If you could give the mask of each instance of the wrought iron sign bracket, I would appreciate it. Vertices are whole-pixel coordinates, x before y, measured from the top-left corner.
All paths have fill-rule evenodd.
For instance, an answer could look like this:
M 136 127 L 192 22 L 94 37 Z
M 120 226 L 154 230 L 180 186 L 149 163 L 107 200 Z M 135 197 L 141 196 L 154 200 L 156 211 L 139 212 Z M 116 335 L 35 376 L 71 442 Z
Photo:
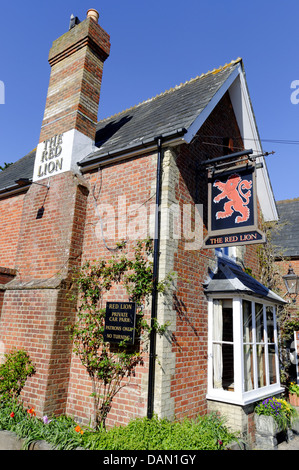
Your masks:
M 239 164 L 245 161 L 253 161 L 258 157 L 252 155 L 254 150 L 250 149 L 239 152 L 233 153 L 226 155 L 203 161 L 201 165 L 208 170 L 214 172 L 218 169 L 222 169 L 223 167 L 230 166 L 237 163 Z
M 255 169 L 264 167 L 262 162 L 256 162 L 257 158 L 268 156 L 276 152 L 267 152 L 253 155 L 253 149 L 248 149 L 246 150 L 206 160 L 202 162 L 201 166 L 206 168 L 211 174 L 215 174 L 218 169 L 219 171 L 232 166 L 236 164 L 245 163 L 255 163 Z

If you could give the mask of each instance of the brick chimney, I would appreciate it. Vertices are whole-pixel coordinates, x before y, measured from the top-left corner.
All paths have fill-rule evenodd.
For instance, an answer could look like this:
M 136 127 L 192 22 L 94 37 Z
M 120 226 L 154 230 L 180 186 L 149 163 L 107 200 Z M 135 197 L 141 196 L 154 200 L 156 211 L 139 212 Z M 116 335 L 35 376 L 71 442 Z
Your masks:
M 75 269 L 81 265 L 87 204 L 89 192 L 87 182 L 75 172 L 76 162 L 91 150 L 94 143 L 103 64 L 109 53 L 109 37 L 97 23 L 98 13 L 89 11 L 86 19 L 81 23 L 72 18 L 69 31 L 54 42 L 49 55 L 51 74 L 48 94 L 39 143 L 37 148 L 34 175 L 34 183 L 37 179 L 39 184 L 32 184 L 24 197 L 16 260 L 16 272 L 9 273 L 12 279 L 9 284 L 11 301 L 6 304 L 0 291 L 0 309 L 3 301 L 2 314 L 15 324 L 12 314 L 18 317 L 18 335 L 15 329 L 7 328 L 4 344 L 11 345 L 20 344 L 27 345 L 37 367 L 37 371 L 25 393 L 25 402 L 34 399 L 36 409 L 40 416 L 47 414 L 66 414 L 70 368 L 72 356 L 72 344 L 66 328 L 66 320 L 72 324 L 76 311 L 76 302 L 70 300 L 69 291 Z M 90 13 L 95 13 L 95 18 Z
M 35 181 L 55 175 L 70 170 L 78 172 L 76 162 L 91 152 L 94 144 L 103 67 L 104 62 L 109 55 L 110 49 L 110 37 L 98 24 L 99 13 L 93 9 L 87 11 L 87 18 L 81 22 L 73 21 L 68 32 L 53 42 L 49 55 L 49 61 L 51 68 L 51 72 L 47 98 L 38 147 L 37 148 L 33 180 Z

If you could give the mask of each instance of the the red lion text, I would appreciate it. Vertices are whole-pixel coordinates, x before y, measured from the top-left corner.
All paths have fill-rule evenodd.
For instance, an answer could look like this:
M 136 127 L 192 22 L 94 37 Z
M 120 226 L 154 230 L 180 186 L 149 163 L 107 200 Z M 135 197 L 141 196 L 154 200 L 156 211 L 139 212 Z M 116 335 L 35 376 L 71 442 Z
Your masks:
M 223 211 L 216 212 L 216 219 L 220 219 L 230 217 L 235 211 L 242 215 L 237 216 L 235 220 L 236 223 L 246 222 L 249 218 L 250 214 L 249 208 L 247 207 L 250 201 L 251 193 L 252 182 L 247 180 L 242 180 L 238 174 L 232 174 L 228 179 L 226 183 L 221 182 L 217 180 L 214 183 L 214 187 L 216 187 L 222 192 L 214 198 L 214 202 L 217 203 L 223 199 L 227 197 L 229 201 L 224 204 Z M 243 189 L 247 190 L 245 194 L 243 193 Z

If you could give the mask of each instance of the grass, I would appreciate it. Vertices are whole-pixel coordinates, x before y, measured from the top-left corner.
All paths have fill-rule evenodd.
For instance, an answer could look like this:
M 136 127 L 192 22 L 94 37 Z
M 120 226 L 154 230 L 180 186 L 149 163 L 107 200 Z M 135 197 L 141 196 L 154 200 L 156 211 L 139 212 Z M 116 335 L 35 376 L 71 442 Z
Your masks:
M 94 431 L 86 427 L 80 426 L 71 418 L 63 416 L 57 417 L 44 421 L 36 417 L 32 409 L 30 413 L 19 403 L 1 402 L 0 407 L 0 430 L 10 430 L 25 440 L 23 446 L 26 450 L 31 443 L 40 440 L 44 440 L 53 445 L 54 448 L 61 450 L 70 450 L 79 447 L 91 450 L 221 450 L 226 448 L 228 444 L 237 439 L 236 435 L 228 430 L 223 421 L 215 414 L 206 415 L 193 420 L 185 420 L 181 422 L 173 422 L 155 417 L 150 420 L 146 418 L 133 419 L 127 426 L 116 426 L 107 431 Z

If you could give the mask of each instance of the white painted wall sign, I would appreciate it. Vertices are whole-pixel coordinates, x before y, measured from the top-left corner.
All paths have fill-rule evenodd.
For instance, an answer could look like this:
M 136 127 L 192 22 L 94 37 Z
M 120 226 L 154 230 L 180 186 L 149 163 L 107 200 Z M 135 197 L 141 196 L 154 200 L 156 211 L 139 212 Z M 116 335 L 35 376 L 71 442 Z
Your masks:
M 71 171 L 75 173 L 79 173 L 79 169 L 77 163 L 94 150 L 94 143 L 92 140 L 76 130 L 71 130 L 62 134 L 58 134 L 47 140 L 38 144 L 36 152 L 35 163 L 33 177 L 33 181 L 38 181 L 64 172 Z

